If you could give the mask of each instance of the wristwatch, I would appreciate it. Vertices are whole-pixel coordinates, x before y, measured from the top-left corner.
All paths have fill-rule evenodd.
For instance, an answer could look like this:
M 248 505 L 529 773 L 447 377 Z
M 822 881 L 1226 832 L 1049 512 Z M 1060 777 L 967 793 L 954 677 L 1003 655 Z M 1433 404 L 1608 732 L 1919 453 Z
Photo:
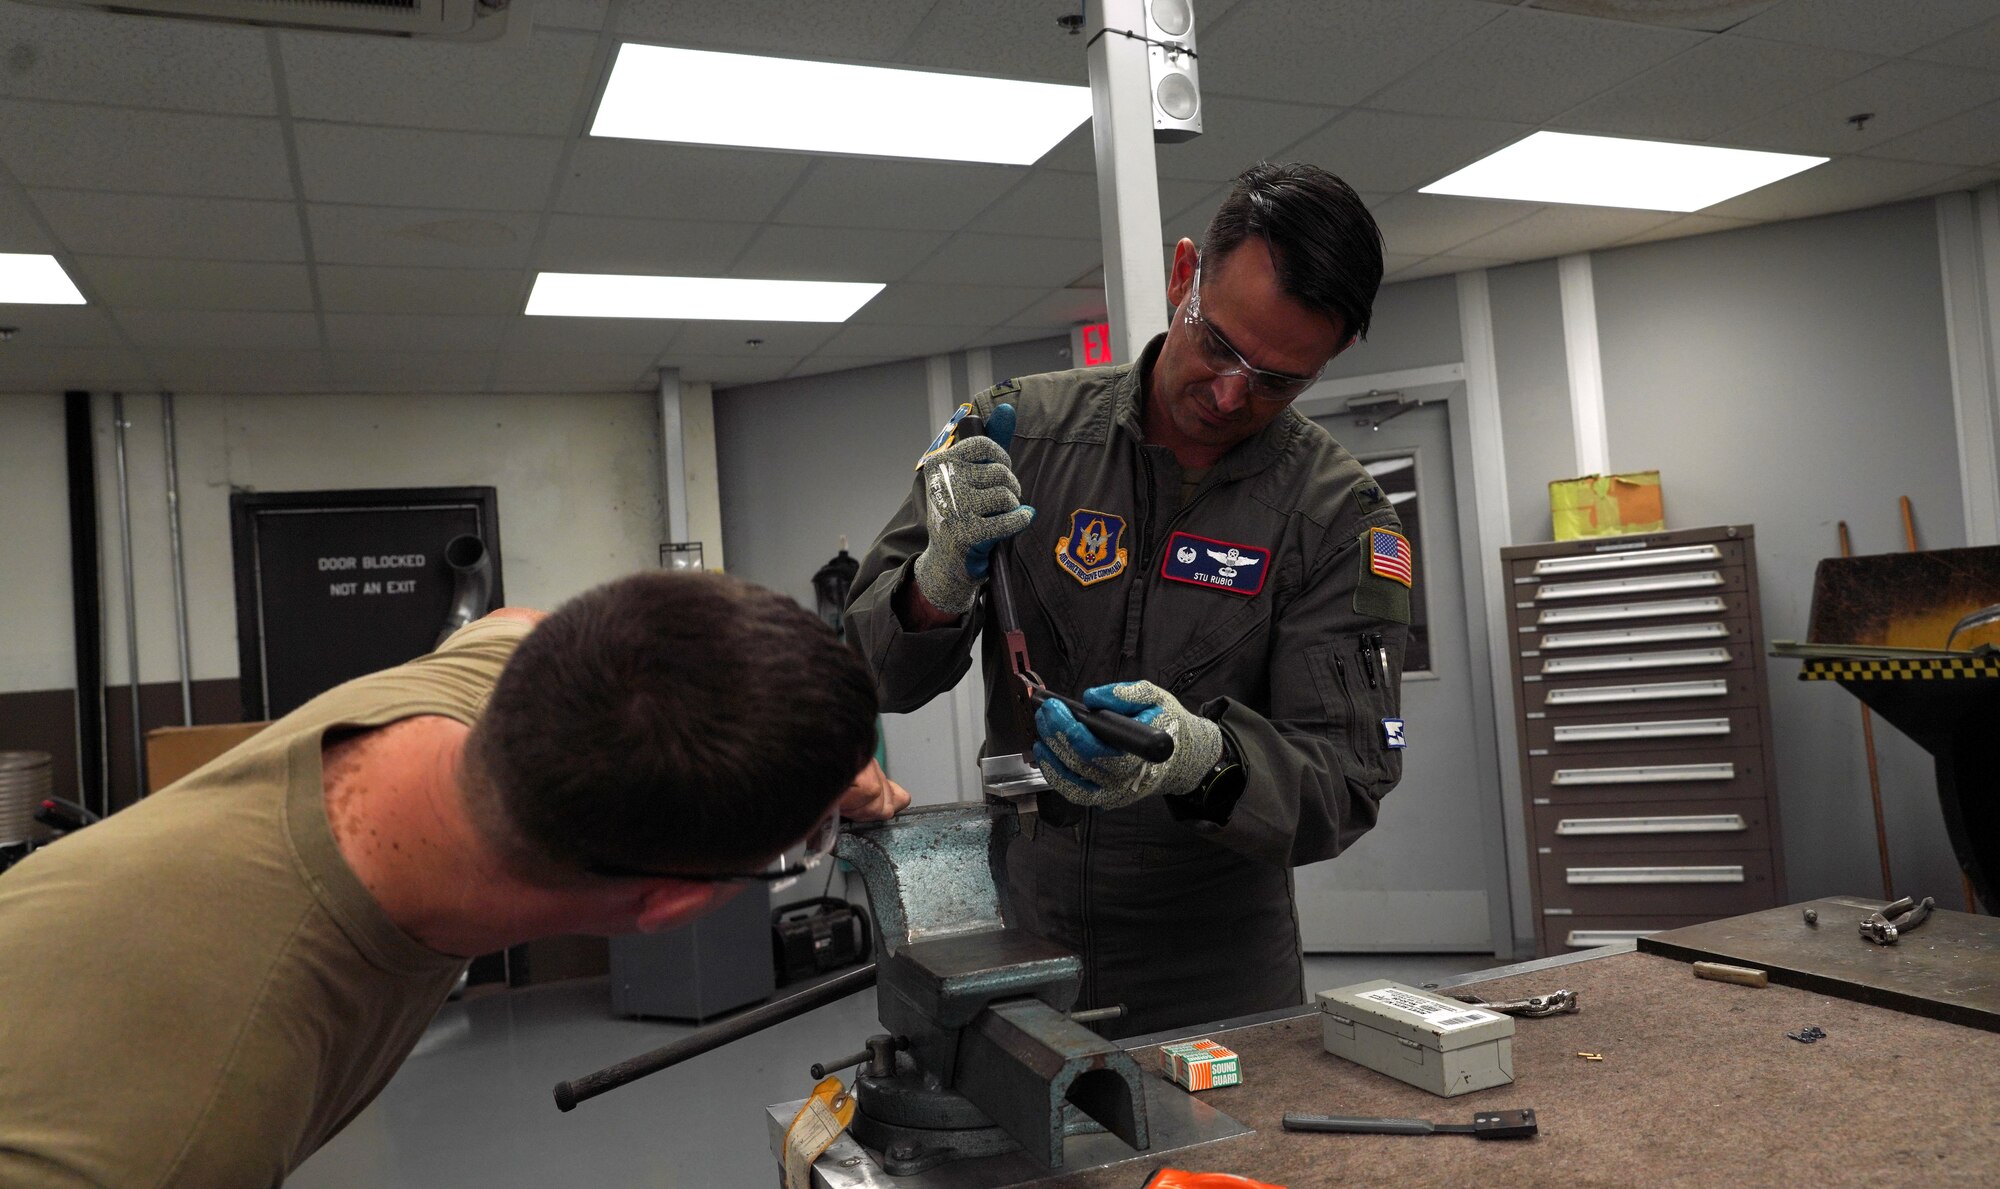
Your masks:
M 1163 800 L 1174 820 L 1225 825 L 1247 785 L 1247 770 L 1243 764 L 1227 729 L 1222 729 L 1222 754 L 1193 790 L 1185 794 L 1163 796 Z

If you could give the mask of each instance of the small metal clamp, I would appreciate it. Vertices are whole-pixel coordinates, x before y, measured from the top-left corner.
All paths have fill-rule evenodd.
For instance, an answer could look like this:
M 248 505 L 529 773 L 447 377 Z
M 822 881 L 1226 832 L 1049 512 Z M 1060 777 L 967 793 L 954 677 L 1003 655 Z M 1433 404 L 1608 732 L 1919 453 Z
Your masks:
M 1562 989 L 1547 994 L 1503 1001 L 1487 1001 L 1473 995 L 1454 995 L 1457 1000 L 1492 1011 L 1522 1018 L 1535 1018 L 1563 1014 L 1576 1014 L 1580 1009 L 1574 990 Z
M 1815 1025 L 1807 1027 L 1799 1031 L 1786 1033 L 1787 1037 L 1806 1044 L 1812 1044 L 1828 1035 L 1824 1030 Z

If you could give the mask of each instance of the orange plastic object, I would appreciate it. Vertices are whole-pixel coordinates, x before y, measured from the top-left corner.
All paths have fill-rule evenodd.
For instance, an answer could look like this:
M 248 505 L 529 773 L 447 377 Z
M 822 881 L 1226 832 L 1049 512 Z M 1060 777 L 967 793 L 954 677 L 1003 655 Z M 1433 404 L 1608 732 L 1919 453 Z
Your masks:
M 1152 1178 L 1145 1183 L 1144 1189 L 1287 1189 L 1285 1187 L 1226 1173 L 1205 1173 L 1163 1168 L 1156 1171 Z

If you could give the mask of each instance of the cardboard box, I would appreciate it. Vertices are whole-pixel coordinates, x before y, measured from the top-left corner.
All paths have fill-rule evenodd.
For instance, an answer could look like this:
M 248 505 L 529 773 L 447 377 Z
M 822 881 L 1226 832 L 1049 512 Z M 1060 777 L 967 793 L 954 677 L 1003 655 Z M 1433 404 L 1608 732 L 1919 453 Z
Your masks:
M 158 728 L 147 732 L 148 793 L 158 792 L 261 731 L 268 723 L 258 722 Z
M 1187 1090 L 1196 1091 L 1240 1084 L 1242 1080 L 1240 1057 L 1233 1051 L 1209 1039 L 1161 1046 L 1160 1052 L 1161 1073 Z
M 1512 1017 L 1387 980 L 1374 980 L 1319 994 L 1325 1051 L 1446 1098 L 1511 1082 Z
M 1662 490 L 1658 470 L 1620 474 L 1587 476 L 1550 482 L 1549 487 L 1553 532 L 1555 541 L 1661 531 L 1665 528 Z

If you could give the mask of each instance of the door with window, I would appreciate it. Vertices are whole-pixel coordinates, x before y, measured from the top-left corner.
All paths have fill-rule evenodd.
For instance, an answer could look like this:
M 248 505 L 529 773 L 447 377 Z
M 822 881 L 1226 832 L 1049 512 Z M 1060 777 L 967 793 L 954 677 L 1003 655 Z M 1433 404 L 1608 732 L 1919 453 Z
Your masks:
M 1504 879 L 1489 879 L 1486 832 L 1496 820 L 1496 781 L 1483 775 L 1474 728 L 1473 670 L 1467 616 L 1470 609 L 1460 548 L 1460 508 L 1454 474 L 1451 418 L 1463 386 L 1456 383 L 1409 391 L 1403 404 L 1350 413 L 1336 400 L 1301 398 L 1301 410 L 1327 429 L 1367 466 L 1396 506 L 1416 558 L 1411 639 L 1401 688 L 1406 744 L 1403 779 L 1382 803 L 1379 824 L 1338 858 L 1296 870 L 1296 882 L 1304 948 L 1309 952 L 1494 952 L 1488 893 L 1504 895 Z

